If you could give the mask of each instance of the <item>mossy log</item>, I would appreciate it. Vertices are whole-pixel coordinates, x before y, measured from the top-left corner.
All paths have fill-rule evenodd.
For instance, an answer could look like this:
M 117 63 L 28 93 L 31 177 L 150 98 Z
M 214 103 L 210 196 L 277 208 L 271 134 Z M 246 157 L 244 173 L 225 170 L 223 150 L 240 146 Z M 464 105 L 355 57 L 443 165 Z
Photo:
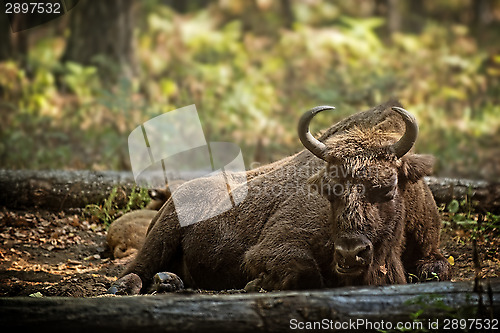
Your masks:
M 39 208 L 57 211 L 72 208 L 82 208 L 91 203 L 99 203 L 108 197 L 114 186 L 123 189 L 124 194 L 117 197 L 125 203 L 127 196 L 136 185 L 132 173 L 128 172 L 119 172 L 67 171 L 55 170 L 45 171 L 23 170 L 0 170 L 0 205 L 14 209 Z
M 496 182 L 490 182 L 478 180 L 474 180 L 451 178 L 427 177 L 424 179 L 429 186 L 437 203 L 440 204 L 442 203 L 447 204 L 454 199 L 462 200 L 469 196 L 475 207 L 485 212 L 500 212 L 500 183 Z
M 90 203 L 98 203 L 106 198 L 114 187 L 120 187 L 122 195 L 117 199 L 125 202 L 127 194 L 137 187 L 131 172 L 123 172 L 107 171 L 103 172 L 91 171 L 64 171 L 58 170 L 44 171 L 22 170 L 0 170 L 0 205 L 13 209 L 34 208 L 39 208 L 51 210 L 64 210 L 72 208 L 81 208 Z M 461 179 L 427 177 L 425 180 L 429 185 L 438 204 L 443 203 L 447 204 L 454 199 L 464 199 L 469 193 L 475 202 L 477 207 L 485 211 L 498 211 L 500 207 L 500 184 L 487 182 Z M 183 175 L 185 179 L 191 178 L 195 175 Z
M 407 285 L 396 285 L 376 287 L 354 287 L 312 291 L 288 291 L 264 293 L 232 294 L 170 294 L 143 296 L 125 296 L 86 298 L 64 298 L 60 297 L 34 298 L 27 297 L 13 298 L 0 298 L 0 327 L 9 331 L 16 329 L 32 328 L 39 332 L 149 332 L 284 332 L 294 328 L 306 327 L 312 325 L 331 328 L 346 328 L 350 331 L 375 331 L 381 328 L 381 323 L 385 323 L 382 330 L 395 331 L 399 322 L 408 325 L 420 320 L 425 330 L 437 331 L 428 325 L 438 322 L 441 331 L 448 319 L 482 319 L 483 324 L 488 320 L 500 317 L 500 278 L 489 281 L 483 281 L 474 287 L 474 282 L 435 282 Z

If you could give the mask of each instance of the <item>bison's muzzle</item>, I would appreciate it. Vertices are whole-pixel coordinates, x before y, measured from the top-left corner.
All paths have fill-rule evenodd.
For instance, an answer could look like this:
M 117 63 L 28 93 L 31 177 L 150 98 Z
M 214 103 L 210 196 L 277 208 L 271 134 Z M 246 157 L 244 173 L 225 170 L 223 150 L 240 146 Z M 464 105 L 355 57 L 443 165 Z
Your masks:
M 354 276 L 363 274 L 366 271 L 373 260 L 373 245 L 364 235 L 353 237 L 343 237 L 335 242 L 334 253 L 334 266 L 335 270 L 339 275 Z

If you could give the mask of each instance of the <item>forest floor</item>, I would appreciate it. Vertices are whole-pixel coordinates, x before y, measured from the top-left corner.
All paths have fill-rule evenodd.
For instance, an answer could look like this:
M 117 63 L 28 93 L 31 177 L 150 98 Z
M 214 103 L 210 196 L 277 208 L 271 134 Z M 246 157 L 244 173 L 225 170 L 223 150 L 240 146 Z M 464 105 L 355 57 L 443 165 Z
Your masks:
M 4 208 L 0 213 L 0 296 L 54 296 L 87 297 L 103 295 L 120 273 L 130 259 L 113 260 L 106 249 L 106 232 L 103 225 L 89 222 L 79 214 L 71 214 L 63 212 L 56 213 L 44 211 L 32 212 L 8 210 Z M 444 227 L 441 232 L 441 249 L 446 258 L 453 262 L 453 281 L 473 280 L 475 276 L 472 239 L 476 238 L 481 268 L 480 277 L 500 277 L 500 237 L 498 229 L 477 230 L 464 228 L 455 225 L 451 227 Z

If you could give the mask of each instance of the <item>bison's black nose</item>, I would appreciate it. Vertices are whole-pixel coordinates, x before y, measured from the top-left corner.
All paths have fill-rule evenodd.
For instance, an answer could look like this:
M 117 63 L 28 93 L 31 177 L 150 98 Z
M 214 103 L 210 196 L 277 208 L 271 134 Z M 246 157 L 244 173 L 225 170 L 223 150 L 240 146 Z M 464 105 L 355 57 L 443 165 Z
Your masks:
M 362 269 L 371 263 L 373 256 L 372 244 L 366 237 L 360 236 L 362 237 L 342 237 L 335 242 L 335 247 L 334 260 L 336 264 L 336 271 L 341 274 L 356 274 L 361 273 Z

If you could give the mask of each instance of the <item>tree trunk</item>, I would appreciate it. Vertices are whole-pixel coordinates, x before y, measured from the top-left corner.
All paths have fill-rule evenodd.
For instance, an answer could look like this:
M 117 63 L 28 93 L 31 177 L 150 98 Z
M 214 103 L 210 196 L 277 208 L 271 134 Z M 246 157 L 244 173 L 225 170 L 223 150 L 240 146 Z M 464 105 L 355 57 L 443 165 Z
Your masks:
M 39 332 L 135 332 L 282 332 L 299 327 L 307 322 L 324 324 L 321 328 L 366 331 L 388 331 L 399 330 L 396 325 L 402 323 L 424 331 L 446 330 L 446 319 L 461 319 L 480 320 L 484 326 L 487 320 L 500 317 L 500 279 L 494 279 L 491 284 L 483 282 L 481 293 L 474 291 L 474 282 L 436 282 L 420 284 L 375 287 L 342 288 L 319 291 L 291 291 L 226 295 L 172 294 L 148 296 L 131 296 L 88 298 L 32 298 L 28 297 L 14 298 L 0 298 L 0 327 L 11 330 L 32 327 Z M 448 330 L 453 326 L 448 321 Z M 467 325 L 477 325 L 475 321 Z
M 392 34 L 401 30 L 401 16 L 400 3 L 396 0 L 388 0 L 387 2 L 388 8 L 387 17 L 389 32 Z
M 0 44 L 0 61 L 2 61 L 11 58 L 13 54 L 11 36 L 12 35 L 8 17 L 5 13 L 0 16 L 0 41 L 2 41 Z
M 20 61 L 22 66 L 25 66 L 28 53 L 28 42 L 30 31 L 28 30 L 23 30 L 13 33 L 11 27 L 11 23 L 14 27 L 26 25 L 27 16 L 23 15 L 16 15 L 9 19 L 7 14 L 2 13 L 0 20 L 0 61 L 5 59 L 14 58 Z M 14 21 L 10 23 L 10 19 Z
M 406 27 L 410 32 L 415 33 L 421 33 L 425 24 L 426 13 L 425 9 L 424 2 L 420 1 L 408 1 L 407 4 L 409 8 L 407 8 L 407 15 L 405 19 L 406 23 Z M 392 0 L 395 1 L 397 0 Z
M 473 23 L 475 28 L 479 30 L 483 27 L 490 23 L 492 18 L 492 4 L 490 0 L 476 0 L 471 3 L 473 10 Z
M 61 61 L 71 61 L 87 65 L 93 65 L 99 68 L 101 76 L 112 80 L 121 76 L 130 77 L 135 73 L 135 65 L 133 31 L 133 16 L 134 10 L 134 0 L 95 1 L 88 0 L 81 0 L 70 13 L 71 19 L 70 29 L 71 33 L 63 56 Z
M 182 0 L 163 0 L 162 3 L 170 7 L 176 11 L 178 13 L 182 14 L 186 14 L 192 11 L 196 11 L 207 7 L 211 4 L 211 2 L 206 0 L 192 0 L 188 1 Z
M 281 14 L 283 19 L 283 23 L 284 27 L 288 29 L 292 29 L 295 21 L 295 16 L 293 11 L 293 7 L 291 1 L 292 0 L 281 0 L 280 3 L 281 10 Z

